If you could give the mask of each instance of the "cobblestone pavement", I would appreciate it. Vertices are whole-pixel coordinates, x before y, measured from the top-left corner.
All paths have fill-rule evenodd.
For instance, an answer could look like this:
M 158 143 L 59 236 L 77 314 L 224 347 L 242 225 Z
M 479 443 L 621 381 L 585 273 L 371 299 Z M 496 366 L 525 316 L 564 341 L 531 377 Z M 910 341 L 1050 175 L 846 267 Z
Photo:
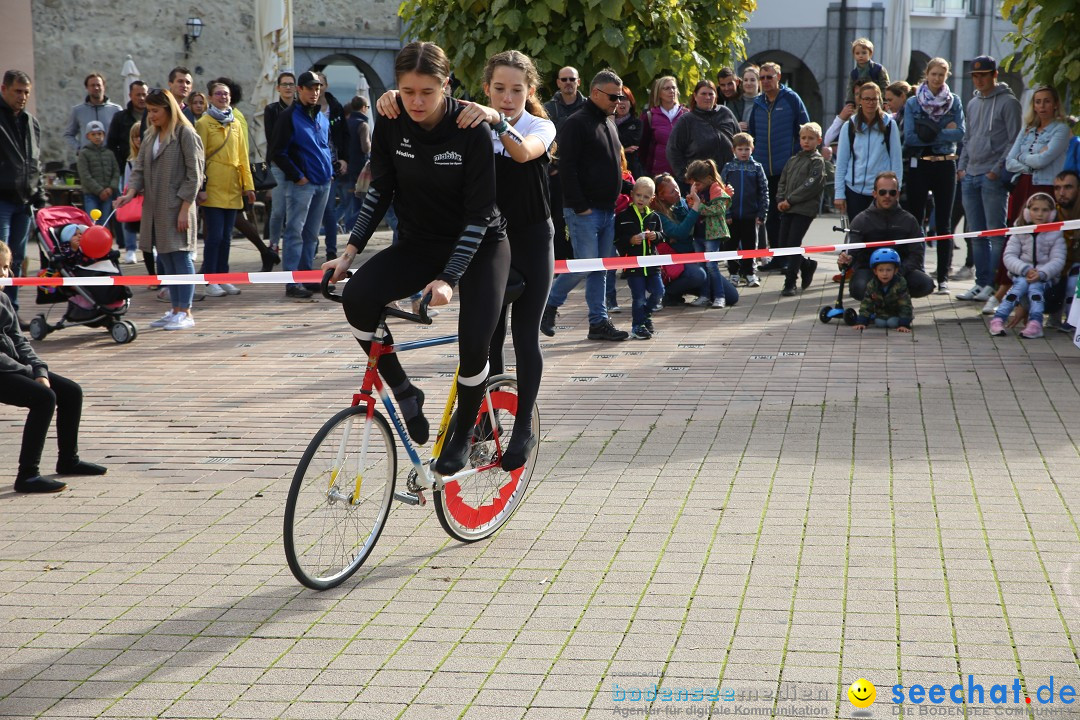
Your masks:
M 659 337 L 649 342 L 589 343 L 581 292 L 573 295 L 546 350 L 539 466 L 523 507 L 495 538 L 467 546 L 447 539 L 430 508 L 396 506 L 372 559 L 344 586 L 320 594 L 301 588 L 287 570 L 282 549 L 282 512 L 292 470 L 311 435 L 352 394 L 359 355 L 336 304 L 286 302 L 280 287 L 245 286 L 242 295 L 197 303 L 195 330 L 173 334 L 145 328 L 166 307 L 140 288 L 131 315 L 142 332 L 133 344 L 117 347 L 102 330 L 68 329 L 36 345 L 55 371 L 79 379 L 86 392 L 81 454 L 111 468 L 104 478 L 74 478 L 67 492 L 42 498 L 0 492 L 0 716 L 23 718 L 396 718 L 494 720 L 735 715 L 850 717 L 847 686 L 861 676 L 877 685 L 876 717 L 893 716 L 892 686 L 982 684 L 987 702 L 974 709 L 1078 718 L 1060 691 L 1080 684 L 1080 560 L 1079 353 L 1063 333 L 1034 341 L 989 337 L 975 305 L 936 296 L 916 302 L 916 332 L 909 336 L 820 324 L 816 310 L 836 297 L 824 263 L 818 279 L 802 296 L 781 299 L 777 274 L 727 310 L 673 308 L 655 316 Z M 455 360 L 438 348 L 412 353 L 406 362 L 425 390 L 440 396 Z M 13 477 L 23 415 L 8 407 L 0 415 L 0 465 Z M 402 328 L 399 338 L 446 333 L 458 315 L 450 309 L 430 328 Z M 256 269 L 255 256 L 237 243 L 235 269 Z M 1052 679 L 1055 704 L 1041 705 L 1034 693 Z M 994 683 L 1009 685 L 1007 705 L 990 704 Z M 823 218 L 807 242 L 832 242 Z M 51 468 L 56 452 L 50 440 L 43 468 Z M 940 713 L 959 709 L 946 695 Z

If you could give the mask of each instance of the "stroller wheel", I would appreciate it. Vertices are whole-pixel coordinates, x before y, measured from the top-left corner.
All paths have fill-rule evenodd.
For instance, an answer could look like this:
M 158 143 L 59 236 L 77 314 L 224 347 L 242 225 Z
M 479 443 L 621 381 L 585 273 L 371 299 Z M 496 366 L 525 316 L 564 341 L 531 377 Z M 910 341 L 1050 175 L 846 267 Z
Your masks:
M 831 319 L 830 314 L 832 307 L 830 306 L 823 306 L 819 312 L 819 320 L 823 323 L 829 323 Z
M 125 344 L 134 340 L 137 334 L 137 328 L 129 321 L 124 320 L 117 322 L 110 327 L 110 334 L 113 340 L 119 344 Z
M 843 318 L 845 323 L 849 326 L 854 326 L 857 322 L 858 318 L 858 314 L 856 310 L 852 308 L 847 308 L 844 312 Z
M 46 337 L 50 331 L 44 315 L 37 315 L 30 322 L 30 326 L 29 331 L 32 339 L 40 341 Z

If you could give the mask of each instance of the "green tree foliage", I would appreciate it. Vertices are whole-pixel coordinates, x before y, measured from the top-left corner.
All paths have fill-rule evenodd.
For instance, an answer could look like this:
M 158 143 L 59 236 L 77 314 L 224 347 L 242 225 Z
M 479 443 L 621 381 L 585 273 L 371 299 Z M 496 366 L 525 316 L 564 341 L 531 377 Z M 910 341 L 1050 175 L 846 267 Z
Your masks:
M 1016 25 L 1016 31 L 1006 36 L 1014 44 L 1015 52 L 1006 60 L 1013 63 L 1012 67 L 1031 75 L 1036 84 L 1056 87 L 1068 103 L 1073 113 L 1080 111 L 1080 42 L 1080 4 L 1075 0 L 1005 0 L 1002 7 L 1002 16 Z
M 457 77 L 474 93 L 480 89 L 483 68 L 488 57 L 503 50 L 518 49 L 533 58 L 544 80 L 550 83 L 557 69 L 572 64 L 586 80 L 605 66 L 615 69 L 643 103 L 647 100 L 642 94 L 654 78 L 667 74 L 675 75 L 683 90 L 705 77 L 715 80 L 715 71 L 743 56 L 745 35 L 743 28 L 757 0 L 515 0 L 404 0 L 400 9 L 408 37 L 434 41 L 447 51 Z

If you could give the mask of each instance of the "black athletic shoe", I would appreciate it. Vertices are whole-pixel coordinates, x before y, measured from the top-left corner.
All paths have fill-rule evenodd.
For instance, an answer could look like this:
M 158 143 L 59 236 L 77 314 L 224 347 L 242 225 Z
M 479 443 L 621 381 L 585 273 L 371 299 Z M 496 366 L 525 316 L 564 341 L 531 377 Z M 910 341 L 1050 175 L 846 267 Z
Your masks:
M 817 261 L 810 259 L 801 269 L 801 288 L 804 290 L 808 288 L 811 284 L 818 265 Z
M 558 312 L 556 307 L 552 306 L 547 306 L 544 311 L 541 319 L 540 330 L 543 334 L 549 337 L 553 337 L 555 333 L 555 323 Z
M 782 296 L 787 297 L 796 296 L 796 289 L 793 283 L 790 285 L 785 285 L 781 293 Z
M 312 297 L 313 293 L 302 285 L 289 285 L 286 290 L 286 296 L 290 298 L 303 299 L 309 299 Z
M 594 340 L 621 341 L 626 340 L 629 336 L 629 332 L 619 330 L 608 320 L 606 319 L 595 325 L 590 325 L 587 339 Z
M 53 493 L 62 491 L 67 487 L 66 483 L 53 479 L 48 479 L 38 476 L 22 479 L 16 479 L 14 486 L 15 492 L 22 493 Z
M 90 462 L 79 460 L 72 462 L 58 462 L 56 466 L 56 472 L 61 475 L 99 476 L 107 474 L 107 468 Z

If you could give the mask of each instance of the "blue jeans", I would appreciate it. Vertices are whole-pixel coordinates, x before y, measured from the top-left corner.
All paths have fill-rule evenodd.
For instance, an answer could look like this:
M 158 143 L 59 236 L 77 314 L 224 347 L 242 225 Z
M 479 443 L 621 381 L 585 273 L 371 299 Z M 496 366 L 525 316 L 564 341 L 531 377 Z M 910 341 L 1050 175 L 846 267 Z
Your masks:
M 134 223 L 121 223 L 121 226 L 124 239 L 124 246 L 126 251 L 136 252 L 138 249 L 138 231 L 130 228 L 138 225 Z
M 875 316 L 873 322 L 876 327 L 880 328 L 897 329 L 900 325 L 900 318 L 896 316 L 889 317 Z
M 309 182 L 302 186 L 287 182 L 286 201 L 286 216 L 282 258 L 284 271 L 311 270 L 318 245 L 318 234 L 331 187 L 330 183 L 318 185 Z
M 1008 193 L 1000 179 L 990 180 L 984 175 L 965 174 L 961 182 L 962 197 L 965 216 L 965 229 L 970 232 L 1004 228 L 1007 222 L 1007 207 Z M 1005 237 L 971 238 L 975 264 L 975 283 L 980 286 L 992 285 L 1002 253 L 1005 241 Z
M 29 203 L 23 204 L 16 204 L 0 199 L 0 241 L 6 242 L 9 246 L 12 254 L 11 267 L 12 278 L 21 276 L 31 224 L 31 207 Z M 18 310 L 17 294 L 18 288 L 14 286 L 10 286 L 3 289 L 11 301 L 14 308 Z
M 1013 284 L 995 312 L 995 317 L 1006 321 L 1019 300 L 1026 295 L 1030 302 L 1028 319 L 1042 323 L 1045 306 L 1045 283 L 1041 281 L 1030 282 L 1023 276 L 1012 277 Z
M 159 253 L 156 257 L 157 269 L 160 275 L 193 275 L 195 270 L 191 251 L 177 251 L 168 253 Z M 194 293 L 194 285 L 167 285 L 172 307 L 187 311 L 190 310 Z
M 726 296 L 724 285 L 725 280 L 720 270 L 718 262 L 713 261 L 704 263 L 704 267 L 709 281 L 709 292 L 710 298 L 714 300 L 718 298 Z M 720 251 L 721 240 L 717 239 L 711 240 L 694 238 L 694 247 L 696 252 L 716 252 Z
M 338 225 L 344 210 L 344 204 L 351 193 L 344 194 L 343 182 L 339 179 L 333 179 L 329 184 L 329 192 L 322 219 L 322 231 L 324 235 L 326 252 L 337 256 L 337 247 Z
M 101 210 L 101 219 L 107 219 L 112 209 L 112 198 L 105 200 L 101 200 L 98 196 L 84 192 L 83 201 L 85 211 L 89 215 L 94 208 Z
M 614 257 L 614 212 L 593 208 L 589 215 L 578 215 L 572 209 L 564 208 L 563 213 L 568 228 L 575 259 Z M 584 278 L 586 283 L 585 293 L 590 325 L 596 325 L 607 319 L 605 302 L 607 272 L 602 270 L 585 273 L 568 273 L 557 276 L 552 285 L 547 304 L 553 307 L 560 307 L 565 303 L 567 296 Z
M 707 296 L 709 289 L 709 283 L 706 273 L 701 264 L 694 263 L 685 265 L 682 273 L 665 287 L 665 295 L 675 298 L 680 298 L 686 294 L 693 294 L 699 296 Z
M 664 289 L 659 268 L 648 268 L 648 275 L 638 274 L 630 274 L 627 279 L 632 298 L 632 326 L 636 328 L 641 326 L 651 315 L 651 308 L 658 307 L 663 299 Z
M 282 237 L 286 212 L 286 196 L 287 186 L 292 184 L 287 180 L 283 171 L 274 164 L 270 164 L 271 173 L 277 184 L 271 191 L 271 211 L 269 221 L 269 243 L 272 248 L 278 248 Z
M 229 259 L 231 244 L 232 232 L 238 210 L 204 206 L 204 231 L 205 239 L 202 272 L 207 273 L 229 273 Z

